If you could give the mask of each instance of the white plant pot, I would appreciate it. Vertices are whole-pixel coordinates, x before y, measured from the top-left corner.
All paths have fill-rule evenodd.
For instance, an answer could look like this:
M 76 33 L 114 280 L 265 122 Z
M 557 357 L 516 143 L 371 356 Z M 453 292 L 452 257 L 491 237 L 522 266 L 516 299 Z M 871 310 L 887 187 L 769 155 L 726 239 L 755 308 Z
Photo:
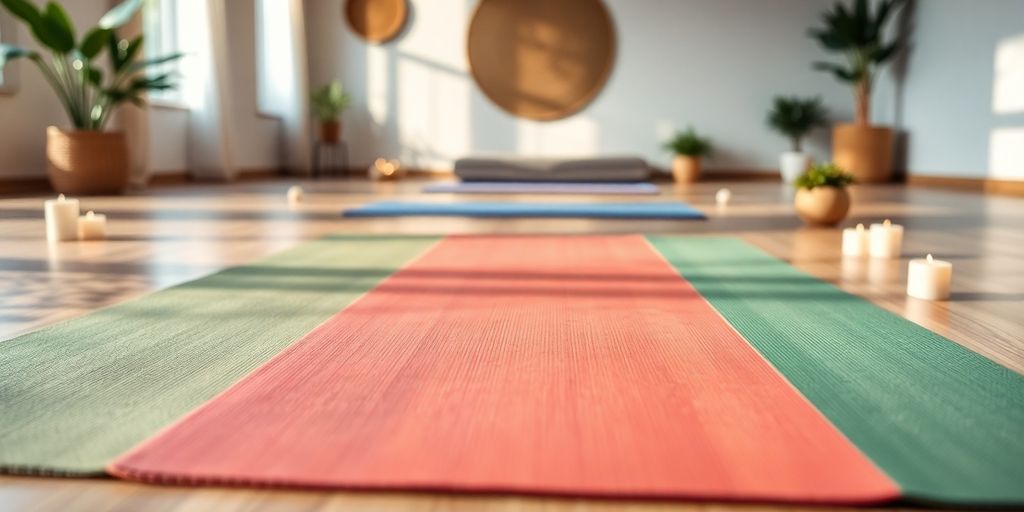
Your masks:
M 787 183 L 792 183 L 810 167 L 811 163 L 810 155 L 802 152 L 789 151 L 785 152 L 780 155 L 780 170 L 783 181 Z

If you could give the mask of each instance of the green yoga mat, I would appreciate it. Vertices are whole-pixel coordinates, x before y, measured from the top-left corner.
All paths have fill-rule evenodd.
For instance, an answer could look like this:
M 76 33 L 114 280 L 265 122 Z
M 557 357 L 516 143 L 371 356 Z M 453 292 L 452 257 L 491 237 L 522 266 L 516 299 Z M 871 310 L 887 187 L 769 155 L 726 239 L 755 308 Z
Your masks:
M 804 273 L 736 239 L 651 236 L 650 241 L 687 280 L 758 350 L 875 463 L 901 486 L 905 497 L 922 501 L 978 505 L 1011 505 L 1024 503 L 1024 377 L 917 325 Z
M 430 237 L 352 237 L 334 236 L 309 243 L 248 265 L 233 268 L 7 341 L 0 344 L 0 471 L 9 473 L 96 476 L 114 458 L 214 396 L 347 305 L 437 241 Z

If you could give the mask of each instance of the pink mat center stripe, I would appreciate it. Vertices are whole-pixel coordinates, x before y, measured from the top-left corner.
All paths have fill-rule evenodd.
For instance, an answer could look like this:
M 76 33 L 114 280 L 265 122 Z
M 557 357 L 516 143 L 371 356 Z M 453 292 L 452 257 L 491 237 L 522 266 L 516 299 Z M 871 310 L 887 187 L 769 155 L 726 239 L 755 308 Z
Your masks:
M 860 503 L 893 500 L 900 491 L 762 358 L 640 236 L 540 237 L 459 237 L 447 239 L 227 391 L 111 465 L 113 474 L 148 481 L 272 485 L 325 488 L 418 489 L 610 496 Z

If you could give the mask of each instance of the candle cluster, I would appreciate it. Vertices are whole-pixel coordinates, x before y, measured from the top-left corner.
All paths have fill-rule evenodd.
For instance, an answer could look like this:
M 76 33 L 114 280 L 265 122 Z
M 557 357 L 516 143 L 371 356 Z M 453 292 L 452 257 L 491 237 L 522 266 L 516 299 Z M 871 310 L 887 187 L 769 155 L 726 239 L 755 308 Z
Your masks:
M 106 216 L 89 210 L 85 216 L 80 216 L 80 203 L 78 199 L 67 198 L 61 193 L 57 199 L 45 200 L 44 205 L 44 213 L 47 239 L 52 242 L 80 240 L 101 240 L 105 238 Z
M 842 244 L 842 254 L 847 257 L 861 257 L 869 255 L 873 258 L 884 259 L 899 259 L 902 253 L 903 227 L 887 219 L 882 223 L 873 223 L 867 231 L 862 223 L 853 228 L 843 229 Z M 912 297 L 929 300 L 944 300 L 949 298 L 952 273 L 952 263 L 934 259 L 930 253 L 926 259 L 914 259 L 909 262 L 908 273 L 907 294 Z

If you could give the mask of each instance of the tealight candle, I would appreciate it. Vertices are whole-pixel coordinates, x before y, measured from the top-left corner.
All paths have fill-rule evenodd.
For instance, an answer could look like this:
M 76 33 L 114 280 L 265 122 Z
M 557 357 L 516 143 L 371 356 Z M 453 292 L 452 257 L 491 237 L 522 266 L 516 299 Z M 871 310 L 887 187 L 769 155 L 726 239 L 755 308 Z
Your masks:
M 914 259 L 909 262 L 908 275 L 907 294 L 912 297 L 928 300 L 944 300 L 949 298 L 950 292 L 952 272 L 952 266 L 950 262 L 933 259 L 929 253 L 925 259 Z
M 304 195 L 303 189 L 299 186 L 295 185 L 290 187 L 287 191 L 287 200 L 290 205 L 294 205 L 302 202 Z
M 45 200 L 44 209 L 47 237 L 48 241 L 61 241 L 76 240 L 78 236 L 78 221 L 80 213 L 80 207 L 78 199 L 68 199 L 61 193 L 56 200 Z
M 715 200 L 718 206 L 725 206 L 729 203 L 732 194 L 730 190 L 726 188 L 722 188 L 717 191 L 715 195 Z
M 892 224 L 890 220 L 886 219 L 882 224 L 871 224 L 870 229 L 869 252 L 872 257 L 881 258 L 899 258 L 901 254 L 903 231 L 902 225 Z
M 78 238 L 81 240 L 101 240 L 105 238 L 106 216 L 102 214 L 96 214 L 92 211 L 88 211 L 86 215 L 78 218 Z
M 869 252 L 869 235 L 863 224 L 857 224 L 856 228 L 847 228 L 843 230 L 842 243 L 842 254 L 845 256 L 851 256 L 858 257 L 867 255 Z

